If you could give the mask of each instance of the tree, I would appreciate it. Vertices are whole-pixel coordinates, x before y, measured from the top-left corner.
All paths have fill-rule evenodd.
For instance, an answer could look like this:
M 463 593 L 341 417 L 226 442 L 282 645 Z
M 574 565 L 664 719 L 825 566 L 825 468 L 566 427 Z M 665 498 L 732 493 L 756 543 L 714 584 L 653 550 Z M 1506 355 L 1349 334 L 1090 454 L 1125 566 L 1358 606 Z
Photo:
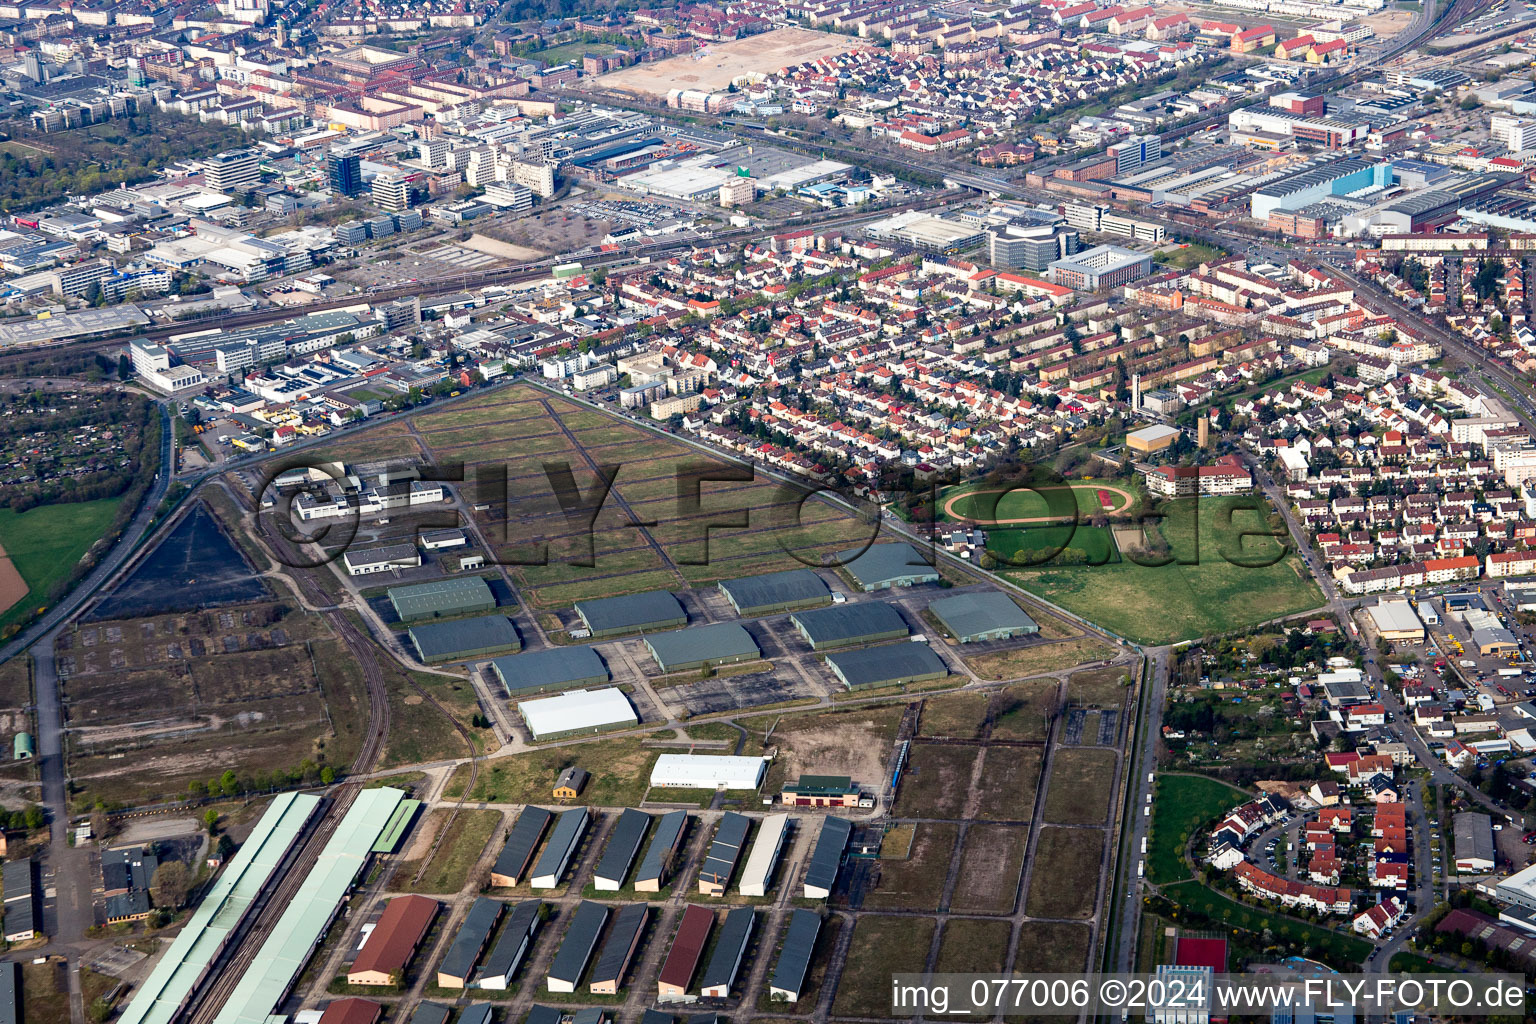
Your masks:
M 204 824 L 211 836 L 216 830 L 219 818 L 219 814 L 217 810 L 213 808 L 209 808 L 204 815 Z
M 124 354 L 119 357 L 116 370 L 119 380 L 125 381 L 128 380 L 132 373 L 131 361 L 127 355 Z
M 155 871 L 151 884 L 151 895 L 156 906 L 172 910 L 177 909 L 184 905 L 190 892 L 190 874 L 185 864 L 178 860 L 171 860 L 160 865 Z
M 319 776 L 321 784 L 329 786 L 335 782 L 335 770 L 328 765 L 321 768 Z
M 89 818 L 92 836 L 98 843 L 104 842 L 108 839 L 111 826 L 110 819 L 103 804 L 98 802 L 93 809 Z

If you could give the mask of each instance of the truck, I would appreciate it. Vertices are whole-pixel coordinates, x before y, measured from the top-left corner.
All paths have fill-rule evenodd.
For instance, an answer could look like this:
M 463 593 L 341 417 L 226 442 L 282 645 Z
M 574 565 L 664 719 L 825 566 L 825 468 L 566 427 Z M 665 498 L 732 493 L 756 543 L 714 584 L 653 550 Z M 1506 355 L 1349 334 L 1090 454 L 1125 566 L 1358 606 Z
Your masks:
M 1501 677 L 1507 678 L 1520 676 L 1522 673 L 1522 669 L 1512 667 L 1498 670 L 1497 674 Z

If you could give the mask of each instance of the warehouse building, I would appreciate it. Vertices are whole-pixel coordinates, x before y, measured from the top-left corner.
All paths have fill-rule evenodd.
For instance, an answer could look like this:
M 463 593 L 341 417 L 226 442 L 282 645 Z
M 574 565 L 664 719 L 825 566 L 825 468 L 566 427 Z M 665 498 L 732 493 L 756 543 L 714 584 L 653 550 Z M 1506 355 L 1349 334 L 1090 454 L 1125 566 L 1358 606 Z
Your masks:
M 410 1019 L 410 1024 L 446 1024 L 451 1014 L 450 1007 L 437 1003 L 425 1001 L 417 1006 Z
M 728 912 L 722 925 L 712 954 L 705 968 L 701 983 L 701 996 L 705 998 L 728 998 L 751 938 L 756 919 L 755 911 L 750 907 L 737 907 Z
M 0 962 L 0 1024 L 23 1024 L 20 997 L 22 991 L 21 966 L 19 961 Z
M 317 1020 L 317 1024 L 377 1024 L 383 1014 L 384 1007 L 375 1001 L 356 997 L 349 997 L 331 1001 Z
M 471 576 L 419 584 L 388 588 L 388 597 L 398 618 L 404 622 L 492 611 L 498 603 L 483 577 Z
M 410 627 L 407 632 L 422 662 L 432 663 L 473 659 L 508 650 L 521 650 L 522 643 L 514 624 L 504 615 L 496 614 L 448 622 L 433 622 Z
M 589 990 L 594 994 L 615 996 L 623 985 L 623 980 L 641 943 L 649 916 L 650 909 L 644 902 L 625 905 L 616 915 L 591 976 Z
M 1419 644 L 1425 640 L 1425 627 L 1406 598 L 1380 598 L 1377 604 L 1366 609 L 1373 626 L 1381 637 L 1389 642 Z
M 1463 812 L 1454 815 L 1453 822 L 1455 864 L 1456 872 L 1466 874 L 1481 874 L 1491 872 L 1495 865 L 1495 848 L 1491 817 L 1487 813 Z
M 702 895 L 719 897 L 724 895 L 738 862 L 751 825 L 750 819 L 738 813 L 727 811 L 722 817 L 699 874 L 699 890 Z
M 707 907 L 691 904 L 686 909 L 658 978 L 658 1002 L 694 1001 L 695 997 L 690 994 L 693 979 L 714 924 L 714 911 Z
M 804 884 L 804 896 L 809 899 L 829 899 L 837 877 L 852 829 L 852 823 L 844 819 L 829 816 L 824 821 L 806 873 Z
M 686 613 L 674 595 L 666 591 L 659 590 L 644 593 L 577 602 L 573 608 L 594 639 L 640 632 L 674 629 L 687 625 Z
M 688 819 L 686 811 L 676 810 L 663 815 L 659 820 L 636 873 L 634 887 L 637 892 L 659 892 L 670 876 L 682 847 Z
M 943 678 L 949 674 L 944 662 L 925 644 L 905 643 L 832 653 L 826 659 L 828 666 L 839 681 L 850 690 L 897 685 Z
M 819 575 L 808 567 L 718 582 L 719 589 L 739 616 L 760 616 L 831 604 L 832 593 Z
M 766 896 L 788 835 L 790 820 L 788 814 L 766 815 L 760 823 L 757 835 L 743 869 L 739 890 L 742 896 L 759 897 Z
M 497 658 L 490 662 L 491 672 L 510 697 L 516 698 L 524 695 L 576 687 L 601 686 L 611 679 L 610 673 L 602 659 L 591 646 L 558 648 Z
M 847 776 L 803 775 L 795 783 L 785 783 L 780 795 L 780 802 L 792 806 L 829 807 L 861 807 L 863 798 L 860 788 Z
M 593 734 L 607 730 L 637 725 L 638 719 L 625 694 L 615 686 L 595 690 L 573 689 L 555 696 L 520 702 L 518 709 L 533 739 L 537 742 L 583 734 Z
M 632 866 L 651 823 L 651 816 L 634 808 L 625 808 L 611 834 L 604 852 L 595 869 L 593 882 L 594 888 L 600 891 L 620 891 Z
M 472 988 L 499 991 L 507 990 L 536 938 L 542 919 L 541 911 L 542 903 L 538 900 L 529 900 L 517 904 L 512 910 L 495 944 L 475 975 L 472 984 Z
M 1129 449 L 1140 454 L 1151 454 L 1169 448 L 1180 433 L 1178 429 L 1162 424 L 1155 424 L 1150 426 L 1129 432 L 1126 436 L 1126 444 Z
M 962 594 L 934 601 L 929 606 L 930 611 L 958 642 L 965 643 L 1005 639 L 1038 633 L 1039 625 L 1006 594 L 994 591 Z
M 736 623 L 718 623 L 646 636 L 644 642 L 663 673 L 694 670 L 712 666 L 757 660 L 761 658 L 761 652 L 756 642 L 744 627 Z
M 374 574 L 404 568 L 412 568 L 421 566 L 421 557 L 413 544 L 393 544 L 370 548 L 346 551 L 343 555 L 343 563 L 349 574 L 354 577 Z
M 490 879 L 491 886 L 510 887 L 518 885 L 527 877 L 533 863 L 533 857 L 554 815 L 550 811 L 534 806 L 524 808 L 508 835 L 505 845 L 493 867 Z
M 813 911 L 805 908 L 796 908 L 791 912 L 790 919 L 780 950 L 778 960 L 769 982 L 769 999 L 780 999 L 790 1002 L 798 1001 L 808 975 L 810 962 L 821 927 L 821 917 Z
M 5 862 L 0 872 L 0 882 L 3 886 L 3 917 L 4 939 L 8 942 L 20 942 L 36 938 L 41 927 L 36 870 L 33 860 L 29 858 Z
M 551 992 L 574 993 L 590 961 L 600 935 L 609 915 L 607 906 L 582 899 L 572 915 L 570 925 L 546 977 L 546 987 Z
M 852 548 L 839 552 L 836 557 L 839 563 L 861 589 L 867 592 L 895 587 L 908 587 L 925 583 L 938 583 L 941 575 L 909 544 L 897 542 L 871 545 L 867 548 Z
M 441 988 L 463 989 L 468 986 L 475 969 L 500 919 L 504 905 L 501 901 L 479 896 L 470 907 L 437 971 L 437 985 Z
M 557 819 L 549 840 L 530 876 L 529 883 L 532 888 L 550 889 L 559 885 L 571 860 L 585 835 L 590 821 L 590 813 L 584 806 L 563 812 Z
M 397 984 L 439 910 L 438 901 L 413 893 L 390 900 L 347 973 L 348 985 L 387 986 Z
M 490 1003 L 483 1002 L 470 1004 L 460 1011 L 456 1024 L 493 1024 L 494 1006 Z
M 790 619 L 813 650 L 820 651 L 839 647 L 905 638 L 909 633 L 909 628 L 900 613 L 892 605 L 876 600 L 835 606 L 819 610 L 795 613 Z
M 660 754 L 653 767 L 650 779 L 651 787 L 751 790 L 758 788 L 768 763 L 761 757 L 683 754 Z

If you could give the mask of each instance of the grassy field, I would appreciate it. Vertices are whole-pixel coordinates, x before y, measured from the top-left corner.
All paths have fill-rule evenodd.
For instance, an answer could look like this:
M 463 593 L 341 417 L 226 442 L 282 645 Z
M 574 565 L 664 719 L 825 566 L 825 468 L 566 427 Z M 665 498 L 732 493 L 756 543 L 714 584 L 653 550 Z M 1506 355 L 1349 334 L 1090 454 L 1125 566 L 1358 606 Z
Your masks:
M 1028 836 L 1027 829 L 1015 826 L 993 825 L 973 825 L 967 830 L 962 857 L 962 868 L 952 897 L 951 910 L 960 913 L 1009 914 L 1013 909 Z M 967 870 L 966 865 L 987 865 L 986 870 Z
M 922 973 L 936 924 L 932 918 L 896 917 L 865 915 L 857 919 L 843 970 L 832 1005 L 832 1014 L 836 1016 L 887 1017 L 891 1006 L 890 986 L 892 973 Z
M 1030 916 L 1059 919 L 1073 918 L 1086 919 L 1092 915 L 1097 896 L 1097 885 L 1105 833 L 1098 830 L 1050 827 L 1042 830 L 1039 836 L 1026 909 Z
M 498 810 L 460 810 L 417 883 L 412 881 L 421 867 L 420 861 L 404 861 L 396 869 L 391 885 L 393 889 L 439 895 L 456 894 L 464 888 L 472 869 L 501 823 L 502 815 Z M 440 831 L 443 820 L 425 822 L 423 829 L 430 829 L 433 835 Z M 438 811 L 432 816 L 446 818 L 446 812 Z
M 1064 526 L 1042 526 L 1018 529 L 992 529 L 987 531 L 987 550 L 997 561 L 999 567 L 1031 567 L 1056 564 L 1079 566 L 1094 566 L 1112 564 L 1121 560 L 1111 529 L 1081 524 Z
M 8 508 L 0 509 L 0 544 L 29 588 L 27 597 L 0 614 L 0 634 L 10 624 L 21 619 L 35 607 L 43 603 L 51 587 L 68 576 L 78 562 L 111 524 L 121 502 L 120 497 L 89 502 L 41 506 L 19 514 Z
M 1024 821 L 1032 819 L 1041 768 L 1042 753 L 1039 748 L 1017 748 L 995 746 L 986 748 L 976 812 L 978 817 L 994 820 Z
M 1269 529 L 1261 512 L 1238 507 L 1250 497 L 1183 499 L 1168 503 L 1168 515 L 1160 527 L 1176 561 L 1159 567 L 1140 566 L 1126 556 L 1116 564 L 1006 571 L 1006 575 L 1024 587 L 1114 632 L 1141 643 L 1166 643 L 1227 632 L 1321 605 L 1322 596 L 1293 553 L 1271 537 L 1243 539 L 1242 534 L 1258 534 Z
M 960 693 L 926 699 L 920 721 L 919 730 L 920 736 L 964 739 L 976 739 L 984 721 L 991 697 L 983 693 Z
M 1115 751 L 1099 748 L 1064 748 L 1056 751 L 1053 757 L 1044 810 L 1045 821 L 1055 824 L 1103 825 L 1107 823 L 1116 768 Z
M 958 837 L 958 826 L 950 824 L 918 823 L 909 855 L 904 860 L 882 859 L 879 865 L 880 876 L 878 884 L 866 893 L 864 903 L 865 909 L 910 910 L 937 910 Z
M 994 974 L 1003 970 L 1011 927 L 1009 922 L 956 919 L 946 923 L 940 942 L 940 948 L 935 970 L 940 973 L 981 973 Z
M 896 806 L 897 817 L 958 818 L 963 811 L 977 759 L 983 751 L 979 746 L 943 746 L 927 744 L 914 744 L 911 748 L 908 766 L 904 771 Z
M 1356 962 L 1362 961 L 1371 952 L 1371 944 L 1361 939 L 1263 909 L 1243 905 L 1191 879 L 1162 889 L 1164 896 L 1228 926 L 1256 933 L 1271 932 L 1280 939 L 1304 944 Z
M 640 738 L 627 737 L 544 749 L 489 760 L 482 764 L 479 779 L 469 797 L 473 802 L 514 803 L 549 802 L 555 779 L 564 768 L 573 764 L 585 768 L 591 776 L 576 803 L 598 806 L 637 806 L 648 788 L 650 768 L 658 753 L 642 749 Z M 469 776 L 469 765 L 457 768 L 447 787 L 447 795 L 455 797 L 461 794 Z
M 1089 948 L 1090 926 L 1058 922 L 1025 922 L 1021 926 L 1015 960 L 1016 970 L 1046 973 L 1068 973 L 1084 970 Z
M 1071 705 L 1104 708 L 1121 708 L 1130 689 L 1127 680 L 1130 676 L 1130 670 L 1123 666 L 1110 666 L 1076 672 L 1069 677 L 1067 689 L 1067 701 Z
M 992 740 L 1043 741 L 1047 736 L 1049 719 L 1055 709 L 1058 688 L 1054 679 L 1038 682 L 1019 684 L 1002 689 L 994 697 Z
M 966 657 L 964 662 L 981 678 L 991 680 L 1015 679 L 1061 671 L 1077 665 L 1110 657 L 1115 653 L 1114 648 L 1102 641 L 1085 636 L 1065 640 Z
M 1190 775 L 1160 775 L 1156 781 L 1157 789 L 1153 807 L 1153 817 L 1148 846 L 1147 876 L 1153 884 L 1164 885 L 1190 878 L 1191 874 L 1182 856 L 1183 851 L 1196 829 L 1249 798 L 1244 791 L 1214 779 Z
M 1154 254 L 1154 261 L 1171 268 L 1184 269 L 1191 269 L 1201 264 L 1218 258 L 1224 254 L 1216 247 L 1199 243 L 1189 243 L 1181 246 L 1158 250 Z

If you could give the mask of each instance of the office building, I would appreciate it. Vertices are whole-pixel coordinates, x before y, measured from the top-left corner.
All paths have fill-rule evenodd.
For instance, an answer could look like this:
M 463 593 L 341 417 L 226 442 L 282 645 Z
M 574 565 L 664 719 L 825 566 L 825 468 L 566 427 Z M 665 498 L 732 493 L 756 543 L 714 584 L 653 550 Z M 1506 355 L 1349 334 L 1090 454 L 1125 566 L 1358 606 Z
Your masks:
M 371 193 L 374 204 L 389 212 L 400 212 L 410 209 L 412 205 L 412 195 L 410 183 L 405 178 L 389 175 L 379 175 L 372 180 Z
M 1160 137 L 1153 134 L 1132 136 L 1108 148 L 1108 154 L 1116 160 L 1116 175 L 1123 175 L 1139 169 L 1145 164 L 1158 159 L 1161 155 L 1161 146 Z
M 358 195 L 362 190 L 360 159 L 357 155 L 331 153 L 328 157 L 327 166 L 330 186 L 337 194 L 349 197 Z
M 211 188 L 221 192 L 239 192 L 260 183 L 259 154 L 253 149 L 240 149 L 217 154 L 204 160 L 204 181 Z

